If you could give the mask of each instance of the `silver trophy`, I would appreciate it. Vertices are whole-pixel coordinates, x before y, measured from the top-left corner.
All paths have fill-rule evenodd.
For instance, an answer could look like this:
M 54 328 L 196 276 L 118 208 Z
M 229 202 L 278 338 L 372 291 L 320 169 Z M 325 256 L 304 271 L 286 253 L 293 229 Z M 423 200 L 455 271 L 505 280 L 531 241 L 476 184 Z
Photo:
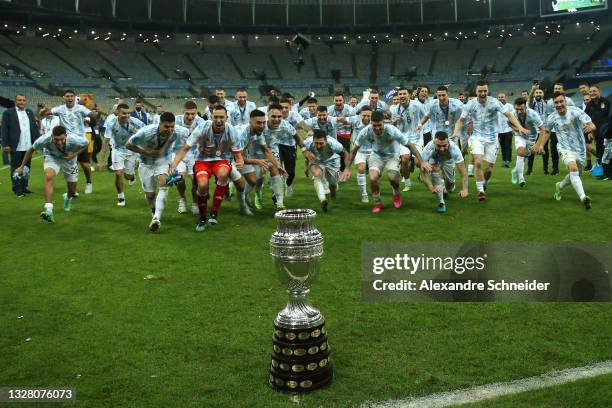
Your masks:
M 326 320 L 320 312 L 309 304 L 307 297 L 312 283 L 319 270 L 321 259 L 323 255 L 323 237 L 314 224 L 317 212 L 307 209 L 293 209 L 276 212 L 275 216 L 277 223 L 277 229 L 272 235 L 270 242 L 270 252 L 279 278 L 285 287 L 289 296 L 289 301 L 285 308 L 278 313 L 274 322 L 273 349 L 270 368 L 269 385 L 278 391 L 297 392 L 308 392 L 328 384 L 333 376 L 332 366 L 329 360 L 329 346 L 324 325 Z

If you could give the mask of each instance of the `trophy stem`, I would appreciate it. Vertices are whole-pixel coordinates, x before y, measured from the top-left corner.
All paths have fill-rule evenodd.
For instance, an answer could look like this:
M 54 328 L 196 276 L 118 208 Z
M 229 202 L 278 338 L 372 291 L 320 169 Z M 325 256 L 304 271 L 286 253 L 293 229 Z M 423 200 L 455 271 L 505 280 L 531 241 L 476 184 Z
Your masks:
M 280 327 L 288 329 L 306 329 L 318 326 L 323 324 L 325 320 L 321 313 L 308 302 L 307 295 L 309 291 L 307 290 L 298 292 L 292 291 L 287 291 L 289 295 L 289 300 L 285 308 L 278 313 L 274 323 Z

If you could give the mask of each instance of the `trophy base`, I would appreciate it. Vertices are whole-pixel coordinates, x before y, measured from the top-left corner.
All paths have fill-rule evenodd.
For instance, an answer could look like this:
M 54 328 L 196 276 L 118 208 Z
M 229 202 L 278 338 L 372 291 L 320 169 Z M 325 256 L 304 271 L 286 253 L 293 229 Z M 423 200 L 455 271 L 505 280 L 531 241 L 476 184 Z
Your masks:
M 295 393 L 307 393 L 327 385 L 333 380 L 333 365 L 329 359 L 330 353 L 326 330 L 323 324 L 313 327 L 294 330 L 289 330 L 276 324 L 273 336 L 273 349 L 269 371 L 268 385 L 276 391 Z

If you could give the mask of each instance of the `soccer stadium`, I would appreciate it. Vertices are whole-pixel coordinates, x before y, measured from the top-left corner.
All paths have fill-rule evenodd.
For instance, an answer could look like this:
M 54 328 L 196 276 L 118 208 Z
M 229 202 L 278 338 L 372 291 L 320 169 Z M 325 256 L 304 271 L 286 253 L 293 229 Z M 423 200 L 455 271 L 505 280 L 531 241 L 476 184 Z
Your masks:
M 0 249 L 0 406 L 75 405 L 85 407 L 610 407 L 612 398 L 612 245 L 612 16 L 605 0 L 0 0 L 0 213 L 3 229 Z

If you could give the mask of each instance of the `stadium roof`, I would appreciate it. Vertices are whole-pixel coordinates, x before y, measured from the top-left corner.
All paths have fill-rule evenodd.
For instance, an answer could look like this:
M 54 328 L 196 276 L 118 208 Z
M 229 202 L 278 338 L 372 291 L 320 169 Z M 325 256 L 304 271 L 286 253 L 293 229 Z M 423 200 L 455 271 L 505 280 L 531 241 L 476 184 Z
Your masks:
M 252 33 L 287 34 L 295 32 L 315 33 L 346 33 L 399 32 L 403 30 L 448 27 L 468 24 L 472 26 L 523 22 L 528 24 L 540 19 L 539 1 L 524 0 L 319 0 L 118 0 L 0 0 L 0 13 L 5 21 L 22 24 L 45 24 L 78 28 L 105 27 L 126 30 L 161 30 L 180 33 Z M 598 12 L 596 17 L 592 14 L 585 18 L 609 18 L 606 12 Z M 575 21 L 583 16 L 569 16 Z

